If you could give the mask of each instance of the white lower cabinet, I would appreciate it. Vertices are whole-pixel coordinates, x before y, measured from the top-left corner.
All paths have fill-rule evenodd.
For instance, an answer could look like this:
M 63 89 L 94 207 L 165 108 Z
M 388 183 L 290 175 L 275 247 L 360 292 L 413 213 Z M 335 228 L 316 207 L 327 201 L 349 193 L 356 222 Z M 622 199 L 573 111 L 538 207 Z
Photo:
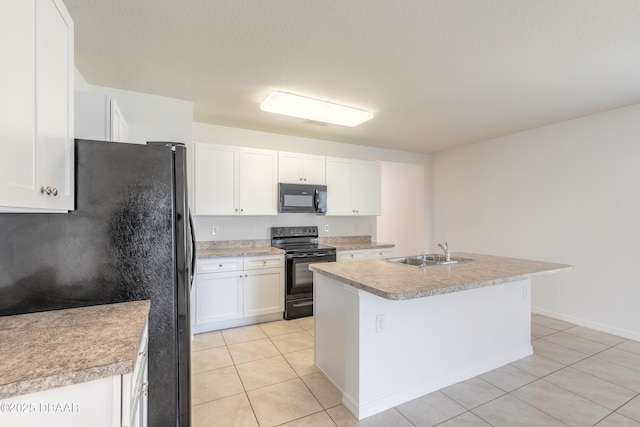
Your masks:
M 389 258 L 394 256 L 394 249 L 393 247 L 391 248 L 383 248 L 367 249 L 366 254 L 366 258 L 369 259 L 382 259 Z
M 198 333 L 272 320 L 281 320 L 284 309 L 284 255 L 271 256 L 241 257 L 228 258 L 198 259 L 197 274 L 195 285 L 195 323 L 193 327 L 194 333 Z
M 336 261 L 349 261 L 369 259 L 382 259 L 389 258 L 394 256 L 394 248 L 373 248 L 369 249 L 347 250 L 337 250 Z
M 45 426 L 50 427 L 140 427 L 147 426 L 147 396 L 148 392 L 147 361 L 148 335 L 146 331 L 141 342 L 135 362 L 133 372 L 123 375 L 118 375 L 42 391 L 0 400 L 0 426 L 37 427 Z

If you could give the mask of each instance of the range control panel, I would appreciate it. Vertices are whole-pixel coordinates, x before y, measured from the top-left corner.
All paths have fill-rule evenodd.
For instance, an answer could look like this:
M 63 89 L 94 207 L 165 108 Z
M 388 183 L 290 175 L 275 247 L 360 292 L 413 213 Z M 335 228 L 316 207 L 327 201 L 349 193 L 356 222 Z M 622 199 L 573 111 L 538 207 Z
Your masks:
M 300 226 L 298 227 L 275 227 L 271 228 L 271 239 L 277 238 L 300 237 L 318 237 L 318 226 Z

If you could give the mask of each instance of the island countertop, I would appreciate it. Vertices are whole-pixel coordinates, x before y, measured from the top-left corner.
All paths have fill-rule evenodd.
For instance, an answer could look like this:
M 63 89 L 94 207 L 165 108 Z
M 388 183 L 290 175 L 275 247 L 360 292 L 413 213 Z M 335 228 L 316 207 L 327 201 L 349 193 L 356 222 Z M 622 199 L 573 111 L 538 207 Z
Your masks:
M 455 264 L 430 266 L 423 268 L 381 260 L 367 260 L 351 262 L 321 263 L 311 264 L 309 268 L 313 271 L 335 279 L 346 284 L 389 300 L 405 300 L 467 290 L 567 271 L 571 271 L 573 267 L 569 265 L 469 253 L 456 253 L 451 256 L 469 258 L 474 261 Z
M 12 397 L 49 389 L 132 372 L 150 306 L 149 301 L 137 301 L 0 317 L 0 364 L 0 399 Z

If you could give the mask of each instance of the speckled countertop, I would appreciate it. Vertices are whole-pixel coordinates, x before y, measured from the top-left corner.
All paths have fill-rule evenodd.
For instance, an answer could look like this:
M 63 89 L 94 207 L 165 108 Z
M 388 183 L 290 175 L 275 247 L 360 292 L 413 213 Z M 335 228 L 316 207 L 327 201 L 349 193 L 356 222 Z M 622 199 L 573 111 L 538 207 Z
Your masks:
M 311 264 L 309 269 L 344 283 L 390 300 L 404 300 L 461 291 L 488 286 L 566 271 L 570 271 L 574 268 L 569 265 L 519 259 L 468 253 L 456 253 L 451 256 L 469 258 L 475 261 L 450 265 L 431 266 L 423 268 L 394 263 L 384 260 L 367 260 L 338 263 L 325 263 Z
M 271 255 L 283 255 L 284 251 L 271 246 L 270 240 L 230 240 L 226 241 L 198 242 L 196 246 L 196 257 L 199 259 L 228 257 L 252 256 Z
M 279 255 L 284 254 L 284 251 L 271 246 L 271 240 L 227 240 L 225 241 L 215 241 L 197 242 L 196 249 L 196 256 L 198 259 L 230 257 L 272 255 Z M 386 243 L 372 242 L 370 236 L 342 236 L 340 237 L 326 237 L 318 239 L 319 243 L 325 245 L 332 246 L 339 250 L 378 249 L 394 247 L 396 245 Z
M 12 397 L 49 389 L 132 372 L 135 360 L 149 310 L 149 300 L 121 303 L 0 317 L 0 399 Z
M 325 245 L 332 246 L 339 250 L 352 250 L 373 249 L 392 248 L 396 246 L 394 244 L 375 242 L 371 240 L 371 236 L 343 236 L 341 237 L 331 237 L 319 238 L 319 243 Z

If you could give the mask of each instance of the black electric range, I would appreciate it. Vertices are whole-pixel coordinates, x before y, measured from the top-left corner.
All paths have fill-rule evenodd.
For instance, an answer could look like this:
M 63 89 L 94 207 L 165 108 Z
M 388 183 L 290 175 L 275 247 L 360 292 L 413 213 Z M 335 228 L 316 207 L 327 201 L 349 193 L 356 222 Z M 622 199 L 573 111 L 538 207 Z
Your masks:
M 336 248 L 324 245 L 318 244 L 318 226 L 300 226 L 298 227 L 271 227 L 272 246 L 285 251 L 285 308 L 284 319 L 291 319 L 309 316 L 313 314 L 313 273 L 308 269 L 309 264 L 321 262 L 336 262 Z

